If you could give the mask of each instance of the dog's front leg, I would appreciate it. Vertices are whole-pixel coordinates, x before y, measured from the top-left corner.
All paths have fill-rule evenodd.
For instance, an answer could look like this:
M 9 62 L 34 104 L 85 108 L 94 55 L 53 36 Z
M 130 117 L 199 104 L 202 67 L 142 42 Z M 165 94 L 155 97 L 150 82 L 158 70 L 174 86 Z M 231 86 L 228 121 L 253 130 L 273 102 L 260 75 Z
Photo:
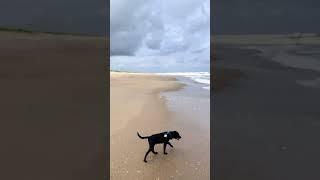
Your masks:
M 167 154 L 166 151 L 167 142 L 166 144 L 165 142 L 163 148 L 164 154 Z
M 169 142 L 168 143 L 173 149 L 173 145 Z

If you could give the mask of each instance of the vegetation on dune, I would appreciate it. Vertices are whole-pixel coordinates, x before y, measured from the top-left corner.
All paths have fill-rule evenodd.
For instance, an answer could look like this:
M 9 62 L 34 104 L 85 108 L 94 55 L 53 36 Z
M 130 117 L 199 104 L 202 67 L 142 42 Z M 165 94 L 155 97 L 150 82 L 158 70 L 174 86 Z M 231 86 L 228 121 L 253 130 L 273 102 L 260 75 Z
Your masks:
M 13 32 L 18 32 L 29 33 L 33 33 L 33 31 L 25 29 L 19 28 L 12 28 L 0 27 L 0 31 Z
M 94 36 L 96 35 L 92 35 L 83 33 L 76 33 L 60 32 L 43 31 L 38 31 L 32 30 L 21 28 L 14 28 L 4 27 L 0 27 L 0 33 L 1 31 L 4 32 L 11 32 L 28 33 L 43 33 L 55 35 L 67 35 L 84 36 Z

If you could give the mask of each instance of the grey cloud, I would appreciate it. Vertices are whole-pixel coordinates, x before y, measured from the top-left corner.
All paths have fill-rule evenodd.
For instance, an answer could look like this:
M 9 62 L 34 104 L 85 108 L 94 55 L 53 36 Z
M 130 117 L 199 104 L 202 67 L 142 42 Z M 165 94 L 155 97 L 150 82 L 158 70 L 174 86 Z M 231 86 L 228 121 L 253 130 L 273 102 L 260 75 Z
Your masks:
M 141 0 L 136 3 L 128 0 L 122 0 L 116 3 L 111 3 L 111 59 L 111 67 L 116 69 L 119 68 L 124 68 L 128 70 L 141 71 L 192 71 L 208 71 L 210 62 L 209 58 L 210 56 L 210 6 L 209 8 L 210 0 L 154 0 L 150 1 L 146 0 Z
M 150 24 L 149 31 L 146 36 L 145 38 L 145 42 L 149 49 L 159 49 L 161 45 L 164 34 L 164 27 L 161 18 L 158 18 L 161 16 L 160 12 L 153 12 L 151 17 L 149 20 Z
M 111 0 L 110 29 L 110 36 L 111 44 L 110 49 L 111 55 L 133 55 L 135 51 L 139 48 L 147 33 L 155 26 L 160 27 L 159 22 L 157 22 L 155 16 L 152 11 L 149 10 L 150 1 L 146 0 L 129 1 L 127 0 Z M 155 42 L 148 42 L 152 46 Z

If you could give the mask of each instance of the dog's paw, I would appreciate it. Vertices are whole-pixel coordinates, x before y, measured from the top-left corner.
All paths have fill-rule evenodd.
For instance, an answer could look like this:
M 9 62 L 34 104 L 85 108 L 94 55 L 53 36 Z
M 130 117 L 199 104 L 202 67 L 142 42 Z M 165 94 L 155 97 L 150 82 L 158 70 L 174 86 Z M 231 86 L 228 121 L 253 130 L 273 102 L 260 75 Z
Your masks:
M 169 154 L 165 152 L 164 154 L 166 155 Z
M 154 152 L 154 154 L 158 154 L 158 152 Z
M 146 162 L 148 161 L 144 160 L 145 163 L 148 163 Z

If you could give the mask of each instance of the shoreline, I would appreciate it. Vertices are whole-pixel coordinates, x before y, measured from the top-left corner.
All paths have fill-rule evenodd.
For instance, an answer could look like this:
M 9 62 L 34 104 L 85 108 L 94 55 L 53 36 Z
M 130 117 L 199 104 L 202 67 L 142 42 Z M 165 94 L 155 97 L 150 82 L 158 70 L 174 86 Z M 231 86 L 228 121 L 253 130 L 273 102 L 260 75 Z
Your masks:
M 192 126 L 181 123 L 180 118 L 177 122 L 177 114 L 168 107 L 168 100 L 160 94 L 170 92 L 178 92 L 183 86 L 180 81 L 173 77 L 139 73 L 127 73 L 111 72 L 111 132 L 110 147 L 111 152 L 110 156 L 111 160 L 111 179 L 173 179 L 193 179 L 197 177 L 203 177 L 209 174 L 208 162 L 198 157 L 198 152 L 203 153 L 192 146 L 199 144 L 190 130 Z M 172 140 L 173 148 L 167 147 L 168 155 L 163 155 L 162 145 L 156 145 L 155 150 L 160 153 L 156 155 L 151 153 L 147 156 L 148 163 L 143 163 L 143 158 L 148 147 L 147 141 L 140 139 L 136 136 L 137 131 L 143 136 L 145 136 L 169 130 L 176 130 L 182 134 L 182 138 L 180 141 Z M 210 154 L 209 148 L 203 148 L 206 153 Z M 198 136 L 206 136 L 200 132 Z M 124 105 L 125 100 L 129 103 Z M 148 87 L 143 85 L 148 83 Z M 205 143 L 209 144 L 209 140 Z
M 125 126 L 133 117 L 138 116 L 141 112 L 145 103 L 151 99 L 158 101 L 162 99 L 157 100 L 160 96 L 158 95 L 162 92 L 174 91 L 178 90 L 184 86 L 182 84 L 178 84 L 175 78 L 169 77 L 160 77 L 156 75 L 145 73 L 138 73 L 116 72 L 110 72 L 110 83 L 111 115 L 111 122 L 115 122 L 112 119 L 119 119 L 119 117 L 113 117 L 113 115 L 118 116 L 125 119 L 122 125 L 114 124 L 114 127 L 111 127 L 111 134 L 113 134 L 112 128 L 120 129 L 125 127 Z M 123 115 L 117 114 L 120 107 L 121 111 L 125 110 L 129 111 L 129 115 L 125 114 L 126 117 L 130 115 L 129 119 L 121 116 Z M 128 99 L 132 102 L 128 102 L 127 107 L 123 107 L 122 101 L 126 101 Z M 148 83 L 153 84 L 147 88 L 141 87 Z M 133 111 L 129 110 L 133 107 Z M 124 88 L 130 88 L 128 90 Z M 116 104 L 120 102 L 122 104 Z

